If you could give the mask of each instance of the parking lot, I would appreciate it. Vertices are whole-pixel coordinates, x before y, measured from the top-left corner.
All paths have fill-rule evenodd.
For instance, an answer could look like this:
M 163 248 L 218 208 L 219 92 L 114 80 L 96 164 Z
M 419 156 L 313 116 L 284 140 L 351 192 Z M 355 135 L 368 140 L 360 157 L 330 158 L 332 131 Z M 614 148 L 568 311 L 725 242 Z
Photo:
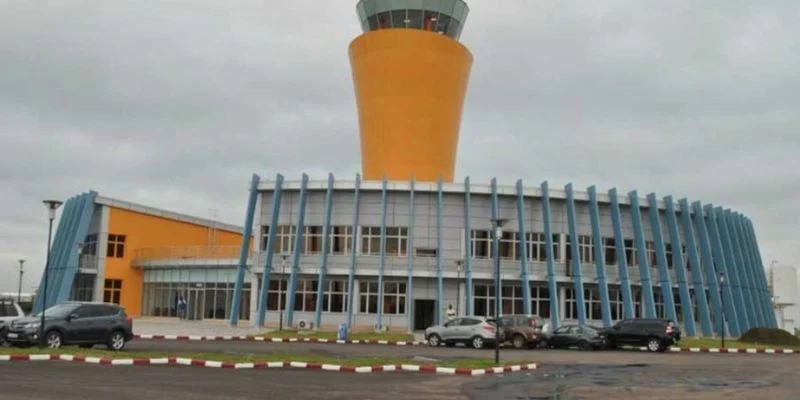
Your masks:
M 795 368 L 800 358 L 794 355 L 661 353 L 655 354 L 637 351 L 507 350 L 500 352 L 503 359 L 536 361 L 541 364 L 540 370 L 492 376 L 470 377 L 398 373 L 352 374 L 307 370 L 232 370 L 184 367 L 109 367 L 56 362 L 34 362 L 0 363 L 0 384 L 7 399 L 87 399 L 113 397 L 120 400 L 148 398 L 227 399 L 265 397 L 303 399 L 420 399 L 607 399 L 611 398 L 630 399 L 690 398 L 695 399 L 794 399 L 800 388 L 800 372 Z M 333 344 L 244 342 L 240 341 L 159 341 L 137 340 L 129 344 L 129 350 L 182 353 L 202 353 L 253 354 L 276 353 L 313 354 L 345 359 L 358 356 L 426 357 L 436 359 L 493 357 L 493 350 L 477 350 L 465 348 L 433 348 L 422 346 L 355 345 Z

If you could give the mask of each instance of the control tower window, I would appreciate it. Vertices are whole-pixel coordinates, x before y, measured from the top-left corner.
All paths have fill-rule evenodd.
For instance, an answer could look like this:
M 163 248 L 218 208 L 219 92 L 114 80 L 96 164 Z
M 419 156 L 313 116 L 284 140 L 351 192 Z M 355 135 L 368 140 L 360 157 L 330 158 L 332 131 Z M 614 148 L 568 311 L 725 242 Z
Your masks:
M 415 29 L 433 32 L 458 40 L 469 12 L 467 5 L 463 0 L 359 0 L 357 7 L 357 13 L 365 32 L 382 29 Z

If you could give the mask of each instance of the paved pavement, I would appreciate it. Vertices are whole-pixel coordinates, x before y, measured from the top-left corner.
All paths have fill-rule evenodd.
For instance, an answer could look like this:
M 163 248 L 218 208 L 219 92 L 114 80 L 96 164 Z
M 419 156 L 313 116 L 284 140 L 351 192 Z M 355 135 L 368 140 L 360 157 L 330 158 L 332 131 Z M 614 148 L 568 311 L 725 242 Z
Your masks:
M 432 400 L 491 399 L 495 400 L 594 399 L 681 399 L 738 400 L 761 398 L 774 400 L 795 399 L 800 386 L 800 373 L 793 368 L 794 357 L 747 355 L 663 355 L 663 363 L 637 362 L 651 359 L 640 353 L 608 353 L 604 364 L 595 359 L 583 364 L 570 362 L 546 364 L 538 371 L 475 378 L 399 373 L 357 374 L 302 370 L 240 370 L 187 367 L 111 367 L 60 362 L 28 362 L 0 363 L 0 398 L 11 400 L 39 400 L 56 398 L 64 400 L 88 400 L 113 398 L 117 400 L 160 398 L 202 400 L 209 399 L 261 399 L 265 398 L 318 399 L 428 399 Z M 554 355 L 573 358 L 565 352 L 553 352 Z
M 202 399 L 248 399 L 252 398 L 333 399 L 494 399 L 534 400 L 555 399 L 688 399 L 731 400 L 761 398 L 768 399 L 796 399 L 800 388 L 800 372 L 797 368 L 798 355 L 739 354 L 647 353 L 636 351 L 609 351 L 587 352 L 560 350 L 509 350 L 501 352 L 503 359 L 534 360 L 543 366 L 535 371 L 474 378 L 403 373 L 355 374 L 305 370 L 231 370 L 188 367 L 110 367 L 59 362 L 26 362 L 0 363 L 0 398 L 12 400 L 30 400 L 54 398 L 84 400 L 112 398 L 119 400 L 149 398 Z M 129 343 L 130 349 L 171 353 L 206 352 L 241 354 L 277 353 L 314 354 L 345 359 L 356 356 L 428 357 L 438 359 L 493 357 L 493 350 L 477 350 L 465 348 L 433 348 L 417 346 L 354 345 L 217 341 L 201 342 L 136 340 Z
M 232 327 L 228 325 L 227 321 L 219 320 L 210 320 L 196 321 L 180 320 L 176 318 L 136 318 L 134 321 L 134 332 L 138 334 L 149 334 L 207 336 L 248 335 L 268 331 L 264 329 L 258 329 L 250 325 L 249 321 L 241 321 L 238 327 Z

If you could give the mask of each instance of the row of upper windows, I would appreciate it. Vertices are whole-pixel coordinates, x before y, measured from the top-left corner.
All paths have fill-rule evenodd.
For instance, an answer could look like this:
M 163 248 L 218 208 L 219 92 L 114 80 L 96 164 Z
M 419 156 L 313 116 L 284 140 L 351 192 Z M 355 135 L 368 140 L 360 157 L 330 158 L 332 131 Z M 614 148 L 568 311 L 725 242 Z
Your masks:
M 108 234 L 108 238 L 106 248 L 106 257 L 113 258 L 124 258 L 125 254 L 125 247 L 126 235 L 114 234 Z M 88 234 L 82 243 L 81 254 L 86 255 L 97 256 L 99 243 L 97 234 Z
M 380 255 L 381 247 L 381 228 L 373 226 L 362 226 L 359 231 L 358 238 L 354 243 L 353 226 L 331 226 L 329 230 L 329 255 L 347 255 L 352 253 L 355 243 L 357 255 Z M 408 255 L 409 235 L 407 227 L 387 227 L 385 229 L 385 255 L 390 256 L 404 256 Z M 472 230 L 470 236 L 470 254 L 472 258 L 493 258 L 493 251 L 491 230 Z M 300 248 L 302 254 L 320 254 L 323 250 L 324 228 L 318 225 L 306 225 L 303 230 Z M 272 250 L 279 254 L 294 253 L 297 233 L 297 227 L 293 225 L 282 225 L 277 227 Z M 547 247 L 545 234 L 540 232 L 525 232 L 527 260 L 543 262 L 547 261 Z M 499 252 L 501 259 L 512 260 L 521 260 L 519 232 L 504 231 L 499 242 Z M 552 234 L 552 257 L 555 262 L 568 262 L 572 260 L 571 242 L 568 235 Z M 578 238 L 578 254 L 582 263 L 595 263 L 595 258 L 593 236 L 581 234 Z M 612 237 L 602 237 L 601 242 L 605 265 L 616 265 L 618 261 L 616 239 Z M 634 239 L 624 239 L 625 256 L 628 266 L 639 265 Z M 654 268 L 658 266 L 657 254 L 654 241 L 646 241 L 646 264 Z M 421 257 L 436 257 L 438 249 L 432 248 L 414 248 L 414 255 Z M 270 232 L 270 226 L 262 226 L 261 250 L 267 250 Z M 668 268 L 673 268 L 673 249 L 671 244 L 665 243 L 665 250 Z M 686 260 L 686 247 L 682 245 L 682 259 Z M 565 243 L 566 250 L 562 256 L 561 252 L 562 239 Z

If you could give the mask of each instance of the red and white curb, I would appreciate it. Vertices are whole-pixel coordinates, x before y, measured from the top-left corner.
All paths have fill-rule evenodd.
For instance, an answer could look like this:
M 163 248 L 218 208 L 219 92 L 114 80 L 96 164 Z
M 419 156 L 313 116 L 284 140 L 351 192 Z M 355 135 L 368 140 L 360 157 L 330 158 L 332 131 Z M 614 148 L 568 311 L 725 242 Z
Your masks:
M 382 340 L 340 340 L 306 337 L 308 338 L 288 338 L 261 336 L 247 336 L 243 335 L 235 336 L 203 336 L 181 335 L 138 334 L 135 334 L 133 338 L 143 340 L 168 340 L 191 341 L 251 341 L 281 343 L 319 343 L 342 344 L 374 344 L 398 346 L 412 346 L 427 345 L 426 341 L 404 341 Z
M 702 348 L 692 347 L 688 348 L 672 347 L 669 349 L 673 352 L 707 353 L 721 353 L 744 354 L 800 354 L 800 351 L 790 349 L 770 348 L 766 349 L 746 348 Z
M 431 365 L 418 365 L 406 364 L 356 367 L 331 364 L 326 364 L 289 361 L 239 363 L 174 357 L 162 358 L 122 359 L 114 359 L 76 355 L 58 354 L 27 354 L 25 355 L 0 355 L 0 362 L 5 361 L 17 362 L 22 361 L 65 361 L 112 366 L 136 366 L 159 365 L 187 366 L 230 369 L 269 369 L 286 368 L 309 369 L 336 372 L 367 373 L 402 371 L 409 372 L 430 373 L 448 375 L 466 375 L 471 376 L 526 371 L 538 369 L 538 364 L 533 363 L 527 364 L 479 369 L 439 367 Z

